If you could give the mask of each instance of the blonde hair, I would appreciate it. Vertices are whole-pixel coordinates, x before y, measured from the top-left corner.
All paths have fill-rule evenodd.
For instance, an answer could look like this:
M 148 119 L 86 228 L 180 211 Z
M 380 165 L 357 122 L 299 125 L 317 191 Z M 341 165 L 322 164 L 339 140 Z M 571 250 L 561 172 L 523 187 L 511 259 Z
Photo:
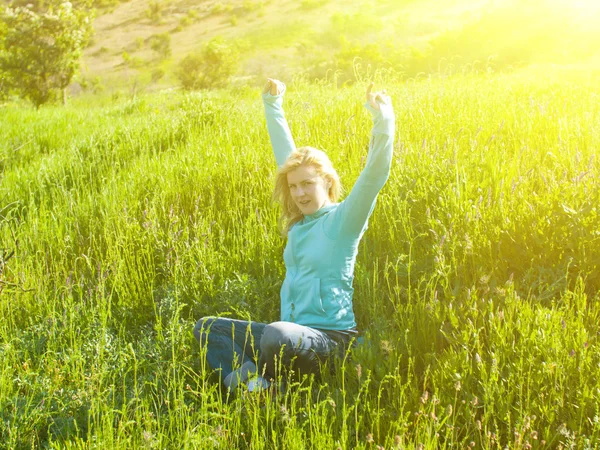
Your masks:
M 282 213 L 279 219 L 279 225 L 281 228 L 283 236 L 286 236 L 293 225 L 302 219 L 304 216 L 294 201 L 290 193 L 287 176 L 289 172 L 301 166 L 313 166 L 319 175 L 330 183 L 328 194 L 330 201 L 334 203 L 338 200 L 341 194 L 342 188 L 339 177 L 327 155 L 322 151 L 315 148 L 306 146 L 294 150 L 289 156 L 286 161 L 278 170 L 276 174 L 275 185 L 273 196 L 273 200 L 279 202 L 282 207 Z

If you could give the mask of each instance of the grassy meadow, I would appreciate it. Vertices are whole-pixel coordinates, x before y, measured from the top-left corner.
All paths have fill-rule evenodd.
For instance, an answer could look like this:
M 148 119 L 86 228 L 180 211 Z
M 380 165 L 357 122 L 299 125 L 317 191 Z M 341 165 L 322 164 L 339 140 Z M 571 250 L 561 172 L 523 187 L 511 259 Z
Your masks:
M 65 449 L 197 448 L 204 449 L 504 449 L 591 449 L 600 447 L 600 209 L 600 72 L 542 67 L 503 74 L 426 77 L 402 81 L 391 77 L 374 80 L 391 93 L 397 116 L 397 139 L 391 176 L 381 195 L 360 249 L 355 275 L 355 313 L 366 340 L 342 361 L 334 361 L 321 380 L 309 379 L 290 385 L 285 395 L 243 395 L 226 399 L 214 382 L 190 330 L 201 316 L 217 314 L 266 322 L 278 320 L 284 244 L 276 227 L 278 209 L 270 200 L 275 170 L 259 96 L 260 86 L 189 94 L 167 91 L 126 101 L 77 99 L 69 106 L 46 106 L 38 110 L 6 104 L 0 111 L 0 449 L 60 448 Z M 285 109 L 297 143 L 327 150 L 348 192 L 365 162 L 371 122 L 363 106 L 365 83 L 338 89 L 334 83 L 307 84 L 300 80 L 289 80 Z

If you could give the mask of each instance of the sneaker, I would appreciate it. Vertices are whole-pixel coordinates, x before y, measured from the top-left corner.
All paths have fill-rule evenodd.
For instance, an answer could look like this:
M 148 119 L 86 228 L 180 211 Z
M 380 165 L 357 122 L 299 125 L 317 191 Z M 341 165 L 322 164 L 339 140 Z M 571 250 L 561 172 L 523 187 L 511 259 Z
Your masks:
M 225 377 L 223 383 L 229 392 L 233 392 L 240 384 L 247 382 L 251 375 L 257 372 L 256 365 L 251 361 L 247 361 L 238 368 Z
M 259 392 L 269 388 L 271 384 L 268 380 L 265 379 L 261 376 L 258 375 L 248 380 L 247 384 L 247 388 L 248 392 Z

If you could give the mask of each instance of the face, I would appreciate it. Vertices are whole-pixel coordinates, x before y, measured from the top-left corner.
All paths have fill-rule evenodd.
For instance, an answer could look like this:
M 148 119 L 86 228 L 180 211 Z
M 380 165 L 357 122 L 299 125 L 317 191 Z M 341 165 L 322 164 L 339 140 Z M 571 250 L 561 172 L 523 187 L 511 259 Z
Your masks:
M 328 193 L 332 183 L 319 175 L 315 167 L 311 165 L 302 165 L 288 172 L 287 179 L 290 193 L 295 203 L 304 215 L 312 215 L 324 206 L 331 204 Z

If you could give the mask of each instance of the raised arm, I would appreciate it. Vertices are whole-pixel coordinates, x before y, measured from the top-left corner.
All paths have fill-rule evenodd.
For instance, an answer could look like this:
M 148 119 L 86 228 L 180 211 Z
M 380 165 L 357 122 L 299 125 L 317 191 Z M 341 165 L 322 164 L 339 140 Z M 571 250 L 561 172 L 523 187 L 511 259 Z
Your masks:
M 395 118 L 390 99 L 384 92 L 372 93 L 373 83 L 367 90 L 367 101 L 365 105 L 372 115 L 373 125 L 366 164 L 348 196 L 336 209 L 332 218 L 328 222 L 326 232 L 331 238 L 340 237 L 357 238 L 364 229 L 376 203 L 377 196 L 389 177 L 393 152 L 393 147 L 395 131 Z
M 282 106 L 283 98 L 286 88 L 285 84 L 277 80 L 272 79 L 268 79 L 262 95 L 268 132 L 278 167 L 283 165 L 292 151 L 296 149 Z

